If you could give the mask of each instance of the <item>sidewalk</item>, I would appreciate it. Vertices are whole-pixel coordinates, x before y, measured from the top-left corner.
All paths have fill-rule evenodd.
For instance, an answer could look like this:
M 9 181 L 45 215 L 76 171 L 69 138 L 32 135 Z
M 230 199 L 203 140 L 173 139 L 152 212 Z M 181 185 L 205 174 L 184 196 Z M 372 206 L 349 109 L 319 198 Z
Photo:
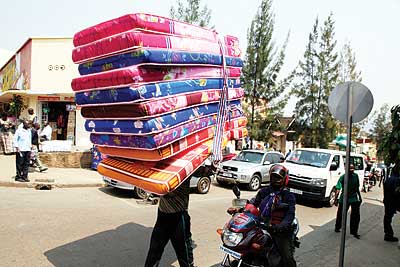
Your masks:
M 20 182 L 16 182 L 14 177 L 16 173 L 15 160 L 15 155 L 0 155 L 0 187 L 27 187 L 31 188 L 36 186 L 38 184 L 50 184 L 54 187 L 66 188 L 81 187 L 100 187 L 105 185 L 100 174 L 95 171 L 90 169 L 72 168 L 50 168 L 46 171 L 42 173 L 31 168 L 28 177 L 30 181 L 26 183 Z
M 363 195 L 364 202 L 361 207 L 361 219 L 359 232 L 361 239 L 359 240 L 349 235 L 349 216 L 347 223 L 346 247 L 345 256 L 345 266 L 356 267 L 361 267 L 365 266 L 374 267 L 381 267 L 400 266 L 400 248 L 398 243 L 384 242 L 383 222 L 384 208 L 382 202 L 382 189 L 374 187 L 372 192 Z M 313 231 L 300 238 L 301 244 L 300 249 L 296 250 L 296 255 L 298 259 L 298 267 L 308 266 L 317 267 L 321 266 L 328 267 L 338 267 L 341 234 L 334 232 L 334 220 L 331 221 L 321 226 L 313 226 Z M 400 238 L 400 215 L 396 214 L 393 219 L 392 225 L 396 236 Z

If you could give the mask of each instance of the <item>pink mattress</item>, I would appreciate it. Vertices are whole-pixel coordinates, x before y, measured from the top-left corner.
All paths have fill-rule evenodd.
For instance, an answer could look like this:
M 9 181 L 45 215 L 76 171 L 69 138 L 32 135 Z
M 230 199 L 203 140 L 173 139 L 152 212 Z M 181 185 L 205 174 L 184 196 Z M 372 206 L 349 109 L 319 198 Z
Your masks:
M 107 89 L 121 87 L 123 86 L 147 83 L 160 82 L 170 80 L 201 79 L 199 78 L 218 78 L 223 76 L 223 67 L 200 67 L 196 66 L 186 67 L 172 67 L 150 66 L 133 66 L 125 68 L 87 75 L 72 79 L 71 87 L 74 91 L 78 91 L 100 89 Z M 227 68 L 227 75 L 232 78 L 240 77 L 241 72 L 241 68 Z
M 129 50 L 132 50 L 140 48 L 165 49 L 170 49 L 174 51 L 183 51 L 198 52 L 214 54 L 220 54 L 221 49 L 218 42 L 212 42 L 207 40 L 195 39 L 187 37 L 162 35 L 135 31 L 129 31 L 104 39 L 99 40 L 82 46 L 76 47 L 73 51 L 72 58 L 75 63 L 80 63 L 106 56 L 123 53 Z M 240 50 L 230 49 L 228 50 L 224 44 L 224 54 L 233 57 L 240 57 Z
M 73 42 L 75 46 L 78 46 L 93 42 L 97 40 L 101 39 L 124 32 L 134 29 L 146 31 L 152 31 L 162 33 L 192 37 L 213 41 L 217 41 L 217 37 L 215 31 L 196 26 L 182 22 L 159 16 L 140 13 L 133 14 L 128 14 L 121 17 L 109 20 L 98 24 L 80 31 L 74 35 L 74 39 Z

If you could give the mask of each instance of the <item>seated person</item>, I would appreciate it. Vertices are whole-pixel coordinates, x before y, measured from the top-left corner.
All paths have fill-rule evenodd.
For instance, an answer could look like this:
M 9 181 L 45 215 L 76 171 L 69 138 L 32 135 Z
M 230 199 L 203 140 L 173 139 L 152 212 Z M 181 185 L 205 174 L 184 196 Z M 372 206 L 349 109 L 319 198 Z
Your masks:
M 41 143 L 43 141 L 50 141 L 51 139 L 52 133 L 52 129 L 48 122 L 46 122 L 48 121 L 44 122 L 44 126 L 45 126 L 41 132 L 40 135 L 40 139 Z

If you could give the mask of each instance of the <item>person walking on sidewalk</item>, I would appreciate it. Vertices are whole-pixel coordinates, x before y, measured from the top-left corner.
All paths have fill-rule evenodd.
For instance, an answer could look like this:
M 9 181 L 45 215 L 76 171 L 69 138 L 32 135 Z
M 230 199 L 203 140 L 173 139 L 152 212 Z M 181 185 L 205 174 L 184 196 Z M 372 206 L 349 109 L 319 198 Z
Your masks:
M 39 155 L 39 133 L 40 127 L 39 123 L 34 123 L 32 129 L 31 128 L 32 136 L 32 155 L 31 157 L 34 164 L 38 167 L 40 172 L 46 171 L 48 168 L 43 166 L 40 160 Z
M 21 182 L 29 182 L 28 176 L 30 157 L 32 146 L 32 134 L 27 120 L 23 120 L 23 127 L 17 129 L 14 138 L 14 144 L 16 151 L 16 175 L 15 180 Z
M 393 216 L 395 215 L 397 211 L 400 211 L 400 163 L 397 163 L 393 169 L 392 168 L 392 173 L 390 177 L 385 180 L 384 185 L 384 198 L 383 200 L 385 211 L 383 222 L 384 228 L 384 240 L 390 242 L 397 242 L 400 240 L 396 237 L 394 237 L 394 233 L 391 225 Z
M 360 188 L 359 179 L 358 175 L 354 171 L 354 165 L 350 163 L 350 169 L 348 185 L 348 197 L 347 210 L 351 205 L 350 226 L 350 234 L 354 236 L 355 238 L 360 239 L 360 235 L 358 233 L 359 224 L 360 220 L 360 206 L 362 202 L 361 194 L 359 188 Z M 342 175 L 339 179 L 336 188 L 336 193 L 335 206 L 339 205 L 337 212 L 336 219 L 335 228 L 335 232 L 340 232 L 341 227 L 342 223 L 343 199 L 343 191 L 344 179 L 345 175 Z M 338 196 L 340 191 L 342 192 L 338 200 Z
M 172 192 L 160 197 L 157 220 L 152 232 L 149 251 L 145 263 L 145 267 L 155 267 L 159 266 L 164 249 L 170 239 L 177 256 L 180 267 L 194 267 L 193 258 L 193 251 L 190 226 L 190 217 L 188 213 L 189 194 L 190 190 L 189 185 L 189 179 L 188 179 Z

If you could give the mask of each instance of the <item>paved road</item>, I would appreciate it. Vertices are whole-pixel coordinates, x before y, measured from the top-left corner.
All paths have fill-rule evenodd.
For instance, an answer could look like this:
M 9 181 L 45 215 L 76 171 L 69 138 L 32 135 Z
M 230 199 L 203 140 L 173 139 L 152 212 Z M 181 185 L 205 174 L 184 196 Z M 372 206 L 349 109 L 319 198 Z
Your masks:
M 150 234 L 156 217 L 157 206 L 139 204 L 126 192 L 108 188 L 55 189 L 50 191 L 43 191 L 21 188 L 0 188 L 0 235 L 1 239 L 0 266 L 124 266 L 143 266 L 149 243 Z M 217 250 L 220 242 L 215 230 L 223 226 L 229 217 L 225 212 L 231 201 L 233 195 L 231 191 L 214 185 L 208 195 L 191 194 L 190 212 L 192 219 L 193 235 L 196 246 L 194 252 L 197 265 L 201 267 L 218 266 L 223 254 Z M 335 257 L 337 253 L 339 236 L 332 231 L 336 209 L 321 207 L 312 203 L 301 202 L 297 207 L 297 214 L 301 224 L 302 248 L 296 252 L 299 266 L 337 266 Z M 373 222 L 362 221 L 362 238 L 381 222 L 381 204 L 377 199 L 381 198 L 380 193 L 370 193 L 366 197 L 372 198 L 362 208 L 362 215 Z M 171 245 L 166 250 L 160 266 L 178 266 Z M 396 246 L 384 244 L 389 253 L 400 253 Z M 355 238 L 349 238 L 348 245 L 359 249 L 365 248 L 356 244 Z M 384 242 L 373 239 L 371 234 L 372 242 L 379 248 Z M 390 266 L 385 264 L 369 265 L 359 261 L 365 266 Z M 254 196 L 252 192 L 243 192 L 244 197 Z M 400 263 L 399 257 L 388 263 Z M 356 263 L 350 266 L 363 266 Z M 379 240 L 383 236 L 379 233 Z

